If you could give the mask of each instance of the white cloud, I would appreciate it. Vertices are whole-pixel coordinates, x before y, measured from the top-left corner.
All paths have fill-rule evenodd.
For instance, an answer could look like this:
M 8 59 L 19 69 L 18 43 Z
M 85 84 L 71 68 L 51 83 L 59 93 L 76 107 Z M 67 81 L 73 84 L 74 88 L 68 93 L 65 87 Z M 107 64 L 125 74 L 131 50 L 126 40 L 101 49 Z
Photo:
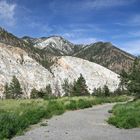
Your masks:
M 15 14 L 16 6 L 18 6 L 14 3 L 15 4 L 11 4 L 4 0 L 0 1 L 0 20 L 6 24 L 9 25 L 14 25 L 15 23 Z
M 122 49 L 130 53 L 135 55 L 139 55 L 140 53 L 140 40 L 132 40 L 134 41 L 129 41 L 126 43 L 122 44 Z
M 140 26 L 140 14 L 135 14 L 137 15 L 133 15 L 129 17 L 128 16 L 128 20 L 127 18 L 124 22 L 119 22 L 115 23 L 116 25 L 123 26 L 127 26 L 125 27 L 129 26 L 132 27 L 136 26 Z
M 90 37 L 82 36 L 78 34 L 72 32 L 70 33 L 66 33 L 62 34 L 63 37 L 67 39 L 73 43 L 78 44 L 90 44 L 98 41 L 98 39 L 93 37 Z
M 85 38 L 87 37 L 83 38 L 71 39 L 72 42 L 76 44 L 89 44 L 94 43 L 98 41 L 96 38 L 89 37 Z
M 98 9 L 103 8 L 114 7 L 119 6 L 123 6 L 134 2 L 136 0 L 128 0 L 130 1 L 126 0 L 87 0 L 85 4 L 85 7 L 94 8 Z

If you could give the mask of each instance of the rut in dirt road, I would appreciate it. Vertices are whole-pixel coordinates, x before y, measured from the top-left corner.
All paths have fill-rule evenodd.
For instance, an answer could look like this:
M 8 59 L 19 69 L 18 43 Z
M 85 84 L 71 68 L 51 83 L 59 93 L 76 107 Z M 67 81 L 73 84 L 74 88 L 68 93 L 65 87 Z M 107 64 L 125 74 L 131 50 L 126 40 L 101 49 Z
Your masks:
M 98 105 L 91 108 L 86 109 L 82 110 L 72 111 L 67 112 L 60 116 L 56 116 L 49 120 L 48 121 L 48 126 L 40 126 L 29 131 L 30 132 L 25 133 L 25 135 L 13 138 L 13 140 L 140 140 L 140 128 L 126 130 L 122 129 L 115 128 L 114 126 L 108 125 L 106 121 L 110 114 L 108 112 L 113 106 L 115 104 L 105 104 L 103 105 Z

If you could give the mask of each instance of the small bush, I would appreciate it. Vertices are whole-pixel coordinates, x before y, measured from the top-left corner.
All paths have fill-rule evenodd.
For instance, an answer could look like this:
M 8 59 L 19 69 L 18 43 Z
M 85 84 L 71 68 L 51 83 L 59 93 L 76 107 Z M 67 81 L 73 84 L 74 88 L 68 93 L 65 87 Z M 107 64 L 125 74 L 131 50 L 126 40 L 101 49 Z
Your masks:
M 108 123 L 109 123 L 116 126 L 116 127 L 130 129 L 128 128 L 132 128 L 139 127 L 140 125 L 140 100 L 138 101 L 132 102 L 120 105 L 115 106 L 112 111 L 113 112 L 113 116 L 110 117 L 108 121 Z
M 77 105 L 78 108 L 81 109 L 92 107 L 92 103 L 90 101 L 82 99 L 79 99 Z
M 66 105 L 66 109 L 70 110 L 74 110 L 78 109 L 77 106 L 77 102 L 74 100 L 70 100 L 70 102 Z

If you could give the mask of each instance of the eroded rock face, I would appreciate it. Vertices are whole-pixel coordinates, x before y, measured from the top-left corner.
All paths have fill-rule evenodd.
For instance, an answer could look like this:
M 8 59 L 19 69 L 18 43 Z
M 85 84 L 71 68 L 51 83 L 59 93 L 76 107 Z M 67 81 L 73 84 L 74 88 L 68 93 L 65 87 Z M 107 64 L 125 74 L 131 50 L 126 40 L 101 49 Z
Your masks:
M 58 79 L 62 82 L 65 80 L 63 79 L 68 79 L 68 81 L 72 83 L 72 82 L 80 76 L 80 74 L 82 74 L 86 81 L 86 83 L 90 92 L 92 93 L 94 88 L 102 87 L 105 85 L 107 85 L 111 91 L 113 91 L 118 88 L 119 82 L 120 82 L 119 75 L 102 66 L 99 65 L 79 58 L 68 56 L 63 56 L 51 67 L 51 71 L 54 73 L 54 77 Z
M 12 78 L 14 75 L 18 78 L 26 96 L 29 96 L 30 91 L 35 87 L 37 89 L 44 88 L 47 84 L 51 84 L 52 80 L 52 74 L 46 69 L 36 62 L 36 61 L 29 57 L 27 53 L 23 50 L 19 48 L 5 45 L 1 43 L 0 44 L 0 93 L 1 97 L 4 89 L 5 82 L 10 83 Z
M 89 91 L 92 92 L 94 88 L 101 87 L 103 87 L 106 83 L 111 91 L 115 90 L 118 86 L 119 82 L 119 79 L 117 74 L 97 64 L 82 59 L 69 56 L 58 57 L 55 62 L 53 66 L 51 66 L 51 72 L 46 69 L 39 64 L 34 59 L 30 58 L 26 52 L 20 48 L 14 47 L 0 43 L 0 94 L 1 98 L 3 96 L 4 86 L 6 82 L 9 83 L 11 82 L 13 76 L 15 75 L 18 79 L 20 83 L 26 97 L 29 97 L 32 89 L 35 88 L 38 90 L 46 87 L 46 85 L 50 84 L 52 89 L 53 94 L 64 94 L 64 92 L 62 88 L 62 85 L 65 79 L 68 79 L 69 82 L 73 83 L 74 79 L 75 80 L 82 74 L 86 80 L 86 82 L 88 86 Z

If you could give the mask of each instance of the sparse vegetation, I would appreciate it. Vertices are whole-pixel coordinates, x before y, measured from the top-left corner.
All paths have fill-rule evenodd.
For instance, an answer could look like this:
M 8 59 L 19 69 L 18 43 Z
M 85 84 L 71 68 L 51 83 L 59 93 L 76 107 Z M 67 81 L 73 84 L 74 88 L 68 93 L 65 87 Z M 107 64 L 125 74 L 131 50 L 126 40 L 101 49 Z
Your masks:
M 129 98 L 125 96 L 113 97 L 102 98 L 89 96 L 90 97 L 85 97 L 79 96 L 81 97 L 65 97 L 57 99 L 49 100 L 38 99 L 24 100 L 1 100 L 0 103 L 0 139 L 9 139 L 15 135 L 21 133 L 30 125 L 34 124 L 38 122 L 43 118 L 49 118 L 53 116 L 54 115 L 59 115 L 63 113 L 67 110 L 73 110 L 85 108 L 90 107 L 93 105 L 110 102 L 123 101 L 129 100 L 127 99 Z
M 55 97 L 52 95 L 52 92 L 50 84 L 48 85 L 47 85 L 45 89 L 37 90 L 34 88 L 32 90 L 30 96 L 31 99 L 36 99 L 40 98 L 45 99 L 50 99 Z
M 90 95 L 90 94 L 87 88 L 86 82 L 83 76 L 82 75 L 81 73 L 80 76 L 77 80 L 75 80 L 73 84 L 69 83 L 67 79 L 65 79 L 63 84 L 62 85 L 63 89 L 65 93 L 65 96 L 86 96 Z
M 129 102 L 125 104 L 119 104 L 115 106 L 114 107 L 111 112 L 114 114 L 109 118 L 108 122 L 111 124 L 116 126 L 116 127 L 129 129 L 130 128 L 140 127 L 140 100 L 136 100 L 138 101 Z
M 4 90 L 5 98 L 8 99 L 16 99 L 21 98 L 23 93 L 22 90 L 22 89 L 18 80 L 14 75 L 13 78 L 10 84 L 8 86 L 8 83 L 5 84 L 5 92 Z
M 111 124 L 115 125 L 116 127 L 129 129 L 130 128 L 140 127 L 140 63 L 139 59 L 136 59 L 131 70 L 127 73 L 123 70 L 120 76 L 121 76 L 121 85 L 122 91 L 126 91 L 126 89 L 128 89 L 128 93 L 135 96 L 135 100 L 132 101 L 125 104 L 117 105 L 113 108 L 111 112 L 114 114 L 109 118 L 108 122 Z
M 130 93 L 136 97 L 136 99 L 139 99 L 140 97 L 140 60 L 136 58 L 132 68 L 131 69 L 127 74 L 123 69 L 121 76 L 121 83 L 124 90 L 124 86 L 126 87 L 129 92 Z

